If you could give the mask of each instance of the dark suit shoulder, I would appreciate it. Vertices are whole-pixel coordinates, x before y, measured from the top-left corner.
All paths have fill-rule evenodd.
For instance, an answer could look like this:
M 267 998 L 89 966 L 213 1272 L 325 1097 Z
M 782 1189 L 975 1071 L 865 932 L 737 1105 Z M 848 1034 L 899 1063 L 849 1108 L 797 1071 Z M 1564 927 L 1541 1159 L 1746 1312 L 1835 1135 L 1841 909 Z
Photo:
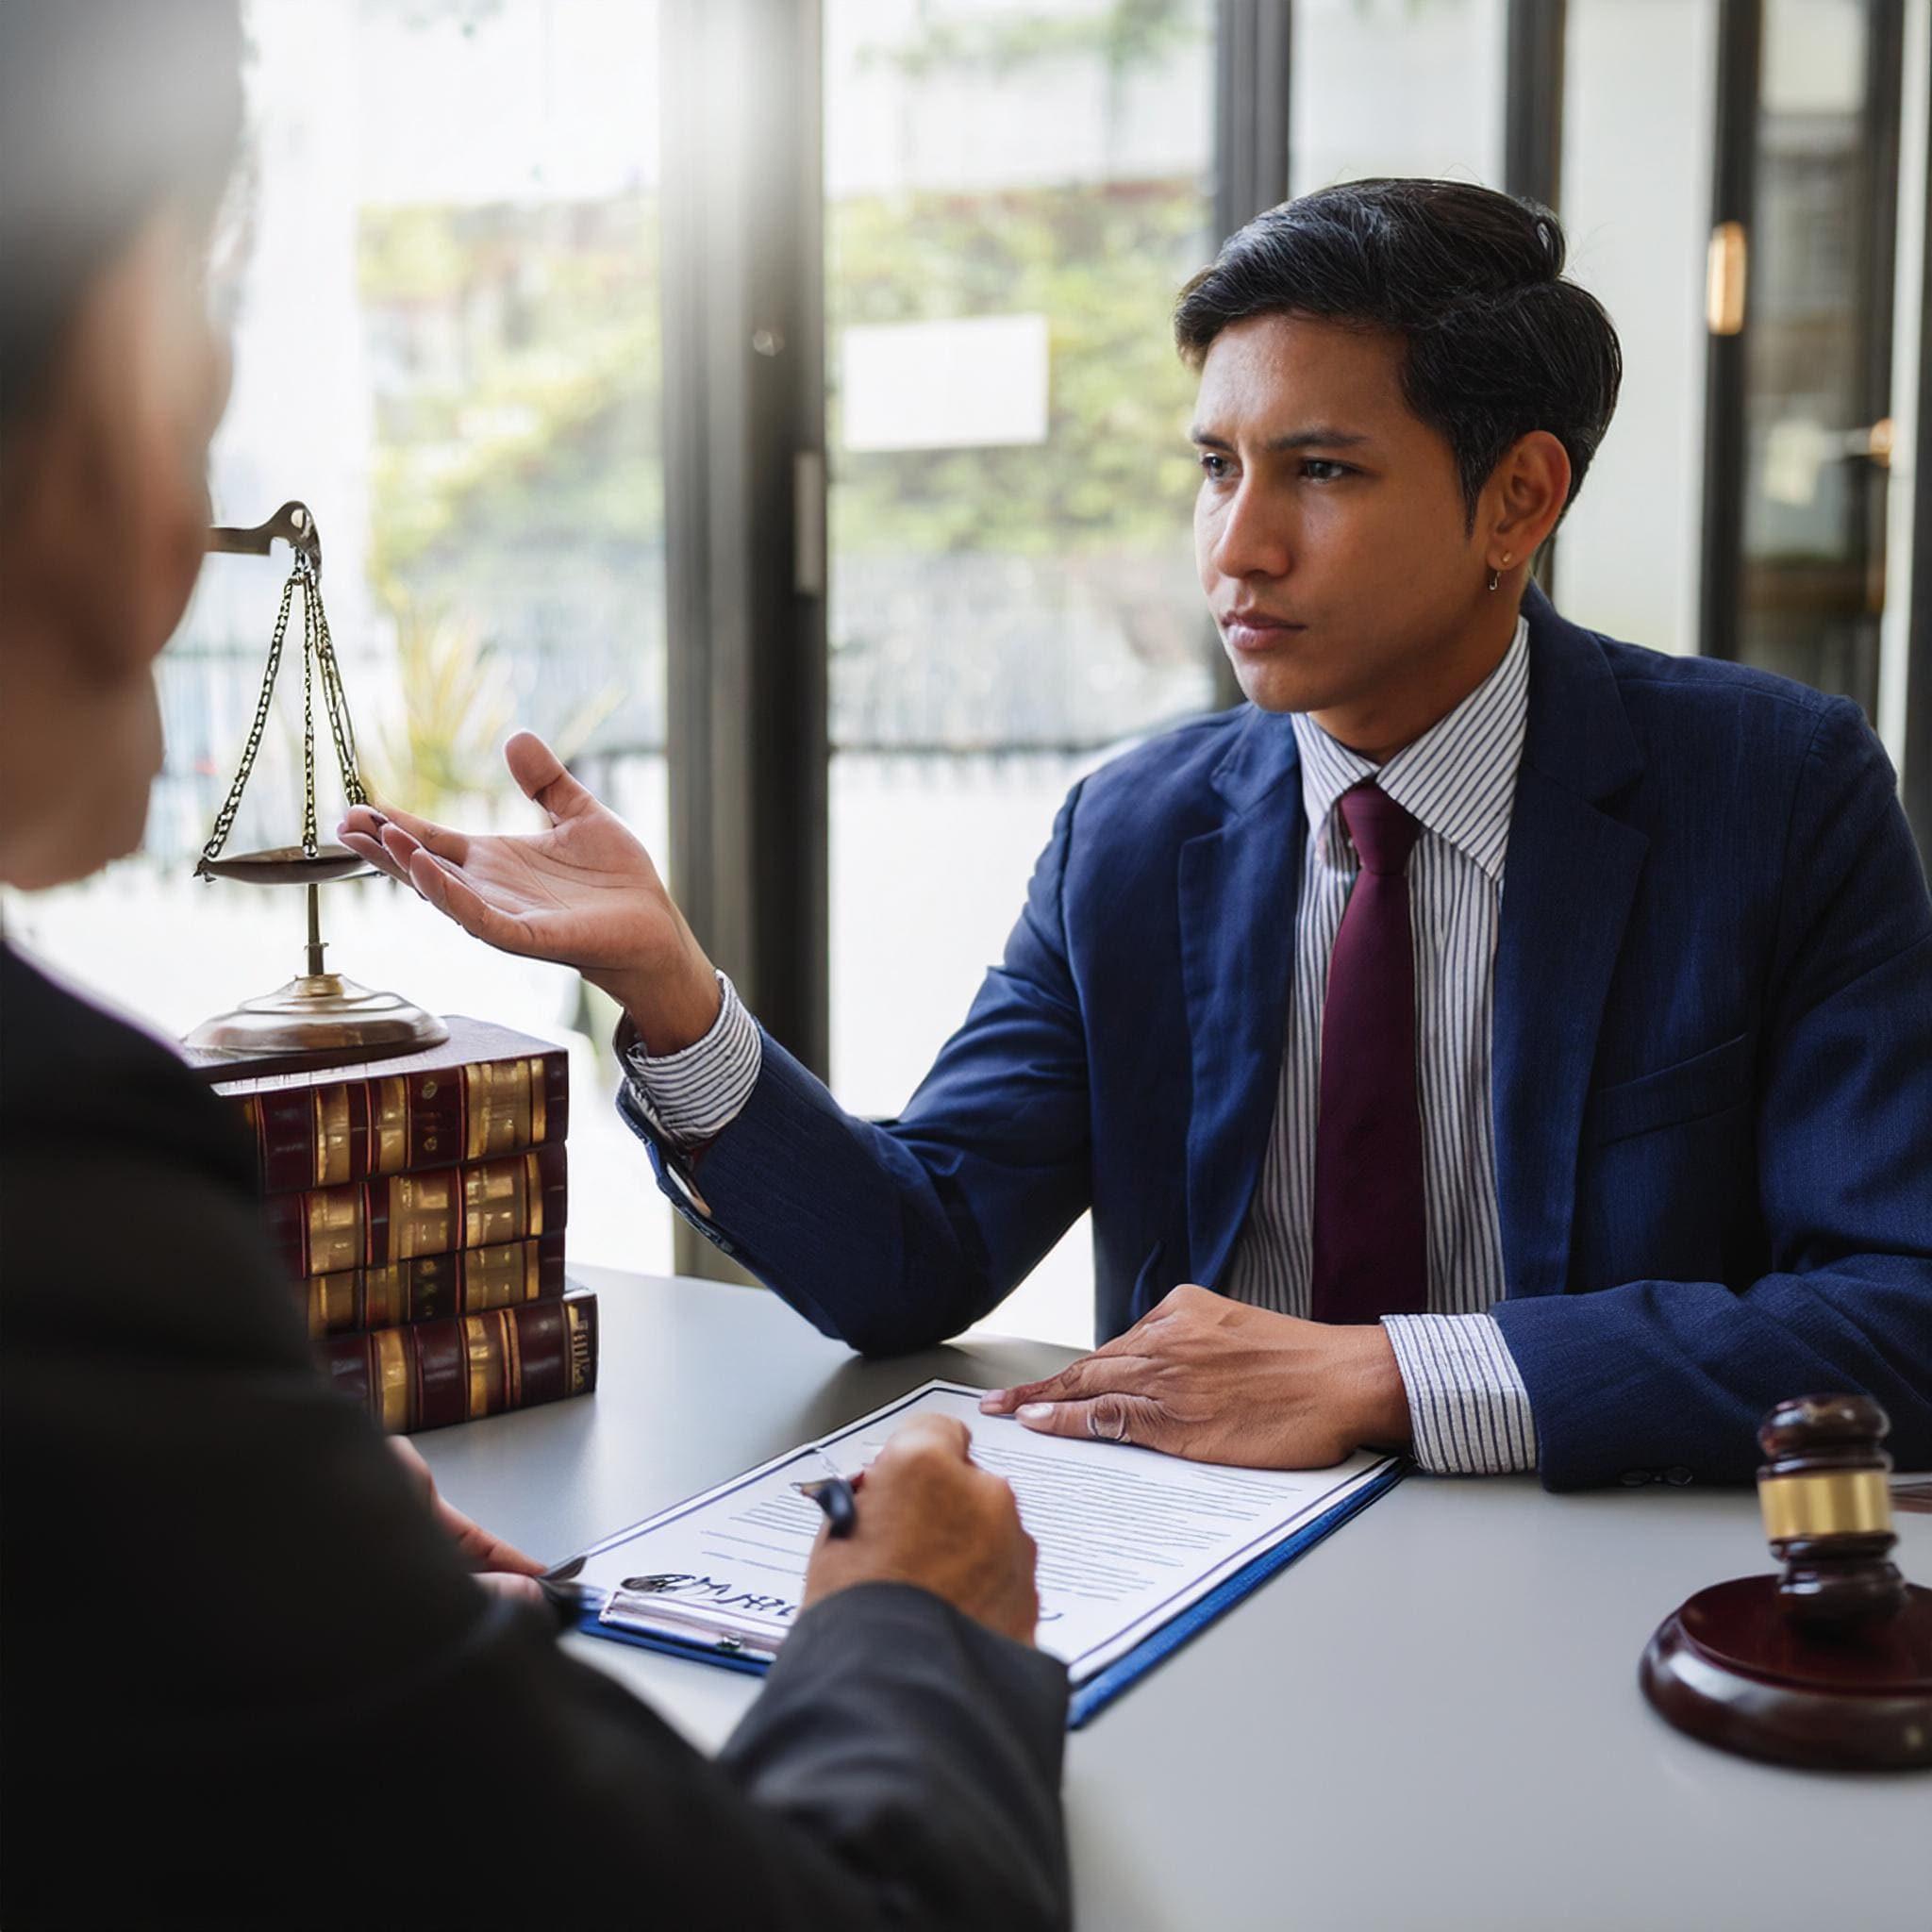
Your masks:
M 94 1347 L 225 1357 L 261 1354 L 279 1364 L 307 1361 L 294 1305 L 270 1251 L 246 1137 L 225 1107 L 166 1045 L 63 989 L 8 948 L 0 948 L 0 1220 L 5 1225 L 4 1314 L 8 1346 Z
M 1286 715 L 1266 714 L 1246 704 L 1187 721 L 1126 750 L 1093 772 L 1079 787 L 1075 833 L 1086 840 L 1115 830 L 1138 841 L 1171 834 L 1183 840 L 1224 821 L 1230 808 L 1221 791 L 1230 774 L 1239 774 L 1243 786 L 1255 775 L 1278 778 L 1296 769 L 1291 723 Z
M 1591 633 L 1603 652 L 1628 715 L 1639 731 L 1704 733 L 1715 728 L 1749 734 L 1764 749 L 1785 744 L 1802 755 L 1834 711 L 1853 718 L 1857 709 L 1850 701 L 1754 667 L 1710 658 L 1669 654 Z
M 1762 830 L 1782 825 L 1809 757 L 1852 786 L 1889 786 L 1890 772 L 1876 737 L 1851 701 L 1755 668 L 1715 658 L 1663 653 L 1570 624 L 1535 594 L 1527 601 L 1532 644 L 1530 730 L 1524 759 L 1590 797 L 1606 797 L 1638 780 L 1632 805 L 1641 817 L 1642 798 L 1680 815 L 1690 800 L 1696 812 L 1743 812 Z
M 8 946 L 0 946 L 0 1142 L 8 1149 L 81 1142 L 93 1151 L 117 1145 L 205 1170 L 210 1181 L 253 1194 L 254 1172 L 245 1136 L 238 1121 L 169 1045 L 63 988 Z
M 1622 689 L 1654 686 L 1688 702 L 1735 703 L 1754 699 L 1788 706 L 1814 718 L 1836 702 L 1832 697 L 1804 683 L 1743 664 L 1709 657 L 1668 653 L 1594 632 L 1586 632 L 1601 648 Z

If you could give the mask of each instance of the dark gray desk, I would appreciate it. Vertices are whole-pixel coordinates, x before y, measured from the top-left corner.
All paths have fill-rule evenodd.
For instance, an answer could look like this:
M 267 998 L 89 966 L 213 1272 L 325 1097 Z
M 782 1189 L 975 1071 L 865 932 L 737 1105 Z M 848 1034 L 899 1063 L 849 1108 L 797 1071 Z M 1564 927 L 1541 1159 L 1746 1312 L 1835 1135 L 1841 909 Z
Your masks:
M 1526 1479 L 1412 1479 L 1276 1579 L 1071 1739 L 1066 1783 L 1081 1925 L 1091 1932 L 1474 1928 L 1533 1932 L 1764 1932 L 1834 1924 L 1873 1932 L 1932 1928 L 1932 1777 L 1825 1776 L 1764 1768 L 1696 1746 L 1655 1719 L 1635 1687 L 1636 1663 L 1652 1627 L 1689 1592 L 1717 1579 L 1770 1567 L 1750 1493 L 1657 1487 L 1551 1498 Z M 540 1556 L 553 1558 L 937 1375 L 994 1385 L 1050 1371 L 1069 1353 L 1037 1343 L 975 1341 L 890 1363 L 861 1364 L 758 1291 L 592 1272 L 605 1329 L 597 1396 L 418 1439 L 451 1500 Z M 578 1653 L 628 1683 L 702 1744 L 716 1745 L 757 1691 L 755 1679 L 591 1640 L 571 1639 Z M 1932 1516 L 1903 1517 L 1900 1558 L 1914 1580 L 1932 1583 Z

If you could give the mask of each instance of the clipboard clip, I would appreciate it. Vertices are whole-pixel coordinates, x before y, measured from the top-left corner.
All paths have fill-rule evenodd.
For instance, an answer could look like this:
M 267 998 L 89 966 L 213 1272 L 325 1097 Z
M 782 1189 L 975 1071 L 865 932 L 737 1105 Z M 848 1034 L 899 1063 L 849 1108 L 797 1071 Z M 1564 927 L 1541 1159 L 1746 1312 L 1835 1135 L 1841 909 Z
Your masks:
M 775 1660 L 778 1649 L 767 1632 L 709 1616 L 700 1607 L 666 1603 L 660 1593 L 682 1580 L 673 1574 L 627 1578 L 611 1592 L 597 1614 L 597 1623 L 711 1653 L 723 1657 L 770 1663 Z

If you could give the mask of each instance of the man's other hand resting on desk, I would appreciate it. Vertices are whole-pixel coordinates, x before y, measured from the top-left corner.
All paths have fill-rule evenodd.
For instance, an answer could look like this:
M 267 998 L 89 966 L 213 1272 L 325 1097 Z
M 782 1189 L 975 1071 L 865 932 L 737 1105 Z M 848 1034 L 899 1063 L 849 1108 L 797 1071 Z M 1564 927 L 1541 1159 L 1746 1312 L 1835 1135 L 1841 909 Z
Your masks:
M 989 1391 L 980 1404 L 986 1413 L 1012 1416 L 1038 1432 L 1128 1442 L 1196 1460 L 1265 1468 L 1325 1467 L 1364 1447 L 1407 1447 L 1411 1429 L 1405 1390 L 1392 1345 L 1380 1326 L 1322 1324 L 1262 1310 L 1191 1284 L 1177 1287 L 1129 1330 L 1049 1378 L 1012 1389 Z

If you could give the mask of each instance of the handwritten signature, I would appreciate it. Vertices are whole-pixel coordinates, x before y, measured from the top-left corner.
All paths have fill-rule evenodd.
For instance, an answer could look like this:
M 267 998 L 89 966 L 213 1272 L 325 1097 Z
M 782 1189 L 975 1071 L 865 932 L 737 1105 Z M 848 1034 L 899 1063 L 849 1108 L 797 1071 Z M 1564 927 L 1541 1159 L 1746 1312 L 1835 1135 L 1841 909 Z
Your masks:
M 626 1592 L 699 1599 L 713 1607 L 787 1621 L 796 1616 L 798 1606 L 778 1595 L 739 1590 L 735 1584 L 708 1576 L 685 1574 L 667 1574 L 625 1578 L 620 1587 Z

